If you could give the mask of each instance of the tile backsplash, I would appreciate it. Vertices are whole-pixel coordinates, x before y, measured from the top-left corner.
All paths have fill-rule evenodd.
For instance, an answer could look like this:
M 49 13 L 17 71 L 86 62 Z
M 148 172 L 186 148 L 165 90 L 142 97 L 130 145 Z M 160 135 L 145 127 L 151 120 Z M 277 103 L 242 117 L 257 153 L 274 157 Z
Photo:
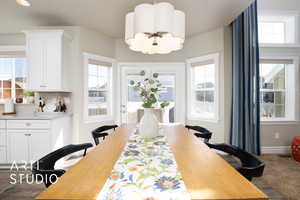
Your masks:
M 65 104 L 66 104 L 67 109 L 66 111 L 67 113 L 71 113 L 71 93 L 49 92 L 40 92 L 35 94 L 35 111 L 38 111 L 39 101 L 40 96 L 45 102 L 44 112 L 48 112 L 53 113 L 57 105 L 58 105 L 59 99 L 63 99 Z
M 15 104 L 15 109 L 16 113 L 20 115 L 33 114 L 37 112 L 38 112 L 39 98 L 40 96 L 44 99 L 46 104 L 44 108 L 44 112 L 53 113 L 58 103 L 58 98 L 63 98 L 67 108 L 66 112 L 70 114 L 72 112 L 71 97 L 71 93 L 51 92 L 37 92 L 39 93 L 35 93 L 35 103 L 33 104 Z M 0 114 L 1 116 L 4 111 L 4 104 L 0 104 Z

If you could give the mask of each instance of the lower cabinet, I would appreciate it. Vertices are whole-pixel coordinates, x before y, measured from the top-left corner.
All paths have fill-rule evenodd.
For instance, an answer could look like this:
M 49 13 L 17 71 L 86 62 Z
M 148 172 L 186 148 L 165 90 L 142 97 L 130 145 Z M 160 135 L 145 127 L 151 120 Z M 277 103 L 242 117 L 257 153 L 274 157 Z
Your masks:
M 7 142 L 6 137 L 6 130 L 4 129 L 0 129 L 0 164 L 3 164 L 7 162 L 7 147 L 6 140 Z M 2 127 L 1 126 L 0 124 L 0 127 L 1 128 L 4 128 Z
M 0 165 L 9 165 L 15 162 L 15 163 L 34 162 L 55 150 L 71 143 L 71 132 L 72 118 L 69 116 L 48 120 L 0 120 Z
M 29 158 L 31 161 L 35 161 L 41 158 L 51 152 L 51 135 L 49 131 L 47 130 L 32 130 L 30 131 L 29 132 L 30 136 L 27 138 L 29 138 L 28 142 L 29 146 Z
M 40 158 L 42 157 L 51 151 L 50 147 L 50 143 L 51 139 L 50 132 L 47 130 L 7 130 L 8 156 L 8 162 L 10 163 L 14 162 L 19 163 L 25 161 L 29 162 L 31 161 L 35 161 Z
M 6 147 L 4 147 L 0 146 L 0 164 L 2 164 L 7 163 L 7 162 Z

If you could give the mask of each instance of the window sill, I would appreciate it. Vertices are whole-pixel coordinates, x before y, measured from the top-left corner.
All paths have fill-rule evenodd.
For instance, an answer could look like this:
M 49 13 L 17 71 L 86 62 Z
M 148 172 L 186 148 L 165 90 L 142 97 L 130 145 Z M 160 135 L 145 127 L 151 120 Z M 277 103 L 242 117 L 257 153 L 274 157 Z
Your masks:
M 15 103 L 15 102 L 12 104 L 17 105 L 36 105 L 33 103 Z M 4 105 L 5 103 L 5 101 L 0 100 L 0 105 Z
M 300 44 L 295 43 L 293 44 L 271 44 L 263 43 L 258 45 L 260 46 L 258 47 L 267 48 L 300 48 Z
M 111 121 L 115 121 L 114 120 L 112 116 L 108 116 L 106 117 L 102 117 L 88 118 L 84 120 L 84 122 L 85 124 L 98 123 Z
M 213 123 L 217 123 L 215 124 L 219 123 L 220 120 L 218 119 L 211 119 L 197 118 L 188 118 L 187 121 L 198 122 L 204 122 Z
M 275 119 L 273 120 L 261 120 L 261 125 L 288 125 L 295 124 L 299 124 L 300 122 L 299 120 L 285 120 Z

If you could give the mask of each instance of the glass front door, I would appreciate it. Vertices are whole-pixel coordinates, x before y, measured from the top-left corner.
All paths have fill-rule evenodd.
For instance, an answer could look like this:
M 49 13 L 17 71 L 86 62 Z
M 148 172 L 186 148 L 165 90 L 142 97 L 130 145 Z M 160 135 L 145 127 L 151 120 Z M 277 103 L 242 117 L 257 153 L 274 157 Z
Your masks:
M 138 123 L 143 115 L 142 100 L 138 92 L 134 90 L 132 86 L 129 84 L 131 80 L 140 81 L 143 77 L 139 74 L 142 70 L 146 72 L 146 74 L 144 78 L 151 75 L 156 72 L 159 74 L 159 80 L 163 86 L 163 90 L 160 94 L 160 100 L 170 102 L 170 105 L 162 110 L 162 109 L 156 111 L 157 117 L 160 122 L 164 123 L 183 122 L 185 118 L 179 117 L 185 109 L 185 104 L 179 104 L 179 101 L 182 101 L 184 94 L 179 94 L 184 92 L 184 86 L 183 81 L 179 84 L 178 80 L 184 79 L 184 67 L 180 68 L 167 67 L 163 68 L 158 66 L 151 66 L 143 68 L 135 66 L 131 67 L 122 67 L 121 74 L 122 79 L 121 82 L 121 123 Z

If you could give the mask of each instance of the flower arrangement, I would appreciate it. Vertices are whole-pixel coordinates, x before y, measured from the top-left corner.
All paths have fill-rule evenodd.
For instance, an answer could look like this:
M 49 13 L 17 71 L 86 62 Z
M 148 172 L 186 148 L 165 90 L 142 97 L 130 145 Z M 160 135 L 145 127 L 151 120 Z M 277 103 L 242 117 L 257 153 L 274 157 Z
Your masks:
M 166 101 L 160 102 L 159 101 L 159 95 L 160 91 L 164 88 L 158 79 L 159 74 L 157 73 L 153 73 L 152 77 L 145 77 L 145 71 L 141 71 L 140 74 L 143 78 L 144 77 L 142 81 L 137 81 L 131 80 L 129 85 L 133 86 L 134 90 L 138 92 L 139 92 L 143 102 L 142 107 L 147 108 L 155 108 L 159 104 L 161 108 L 163 108 L 167 107 L 170 103 Z

